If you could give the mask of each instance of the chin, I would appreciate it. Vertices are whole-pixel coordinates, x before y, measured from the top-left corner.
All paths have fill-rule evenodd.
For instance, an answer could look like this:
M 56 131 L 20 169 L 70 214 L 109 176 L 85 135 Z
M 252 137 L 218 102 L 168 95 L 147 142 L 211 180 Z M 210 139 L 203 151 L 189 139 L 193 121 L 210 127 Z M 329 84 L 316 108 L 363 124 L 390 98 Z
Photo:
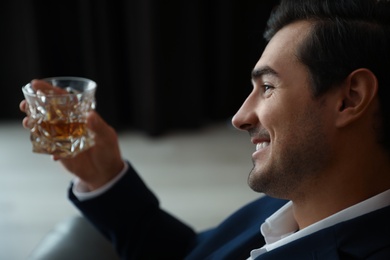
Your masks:
M 255 166 L 251 171 L 248 177 L 248 185 L 253 191 L 262 193 L 265 192 L 267 184 L 266 184 L 264 179 L 268 179 L 263 177 L 263 170 L 257 169 L 259 168 Z

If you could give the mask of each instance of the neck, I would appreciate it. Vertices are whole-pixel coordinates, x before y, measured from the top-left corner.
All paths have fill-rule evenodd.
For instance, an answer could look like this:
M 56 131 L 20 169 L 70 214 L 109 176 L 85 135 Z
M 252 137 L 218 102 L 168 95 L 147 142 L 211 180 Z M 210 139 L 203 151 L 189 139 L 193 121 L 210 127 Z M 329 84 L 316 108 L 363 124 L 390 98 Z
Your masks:
M 335 167 L 329 169 L 321 175 L 322 177 L 304 184 L 306 192 L 297 192 L 292 198 L 294 215 L 300 229 L 308 226 L 342 210 L 365 200 L 389 189 L 390 189 L 390 161 L 387 153 L 372 153 L 373 150 L 360 151 L 360 154 L 366 154 L 358 159 L 351 155 L 348 160 L 342 159 L 343 165 L 335 164 Z

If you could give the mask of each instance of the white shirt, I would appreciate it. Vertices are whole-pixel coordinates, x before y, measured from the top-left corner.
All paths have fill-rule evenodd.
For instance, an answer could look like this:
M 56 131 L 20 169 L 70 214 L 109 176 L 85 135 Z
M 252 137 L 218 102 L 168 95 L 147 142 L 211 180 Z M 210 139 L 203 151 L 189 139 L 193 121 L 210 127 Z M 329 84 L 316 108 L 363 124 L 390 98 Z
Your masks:
M 264 246 L 258 249 L 252 250 L 251 255 L 248 260 L 254 259 L 260 255 L 298 239 L 341 222 L 349 220 L 390 205 L 390 189 L 384 192 L 359 203 L 347 208 L 332 215 L 307 227 L 298 231 L 298 225 L 294 218 L 292 211 L 292 202 L 290 201 L 268 218 L 265 221 L 261 226 L 260 230 L 265 239 L 266 243 Z

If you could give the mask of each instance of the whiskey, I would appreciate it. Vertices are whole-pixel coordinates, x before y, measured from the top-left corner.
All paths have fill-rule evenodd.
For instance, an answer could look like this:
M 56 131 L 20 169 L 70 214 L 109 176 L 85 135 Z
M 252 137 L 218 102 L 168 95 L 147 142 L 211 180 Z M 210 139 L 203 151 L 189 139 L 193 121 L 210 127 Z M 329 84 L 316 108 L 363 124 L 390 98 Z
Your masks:
M 39 124 L 40 132 L 47 138 L 57 140 L 57 141 L 62 140 L 66 140 L 72 138 L 72 139 L 81 137 L 87 134 L 87 128 L 85 123 L 77 122 L 55 121 L 43 121 Z
M 57 155 L 62 158 L 71 158 L 91 147 L 94 145 L 93 135 L 88 130 L 85 123 L 79 122 L 53 121 L 43 121 L 36 124 L 31 130 L 31 136 L 30 136 L 33 147 L 33 152 L 38 153 Z

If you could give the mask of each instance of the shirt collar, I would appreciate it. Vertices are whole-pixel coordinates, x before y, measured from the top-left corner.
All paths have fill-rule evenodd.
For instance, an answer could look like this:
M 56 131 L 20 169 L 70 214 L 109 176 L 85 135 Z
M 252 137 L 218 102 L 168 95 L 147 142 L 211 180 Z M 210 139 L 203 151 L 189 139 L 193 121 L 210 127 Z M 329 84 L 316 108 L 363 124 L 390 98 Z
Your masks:
M 298 231 L 298 225 L 293 216 L 292 202 L 290 201 L 268 218 L 265 221 L 261 226 L 261 232 L 265 239 L 266 243 L 265 247 L 268 251 L 302 237 L 336 224 L 368 213 L 390 205 L 390 189 L 377 195 L 352 206 L 347 208 L 313 224 L 303 229 Z
M 292 208 L 292 202 L 290 201 L 278 210 L 272 215 L 268 218 L 265 221 L 261 226 L 260 230 L 265 239 L 266 244 L 271 244 L 297 231 L 298 229 L 298 225 L 294 218 Z

